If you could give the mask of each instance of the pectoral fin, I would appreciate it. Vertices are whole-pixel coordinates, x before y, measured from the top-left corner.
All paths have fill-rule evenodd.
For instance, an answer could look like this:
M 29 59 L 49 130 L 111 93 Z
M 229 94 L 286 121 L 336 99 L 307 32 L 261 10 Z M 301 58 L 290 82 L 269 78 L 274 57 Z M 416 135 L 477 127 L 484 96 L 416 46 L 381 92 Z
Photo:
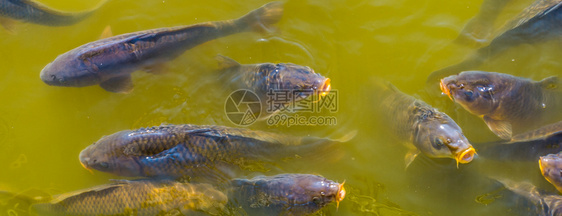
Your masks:
M 216 59 L 218 63 L 219 69 L 225 69 L 233 67 L 237 67 L 240 66 L 240 63 L 228 57 L 222 55 L 218 55 L 214 58 Z
M 407 169 L 409 166 L 414 160 L 421 152 L 417 148 L 415 149 L 410 149 L 406 155 L 405 156 L 405 163 Z
M 168 67 L 166 63 L 156 63 L 158 64 L 153 64 L 149 66 L 144 67 L 144 71 L 149 72 L 147 73 L 158 74 L 164 74 L 169 71 Z
M 491 118 L 486 116 L 483 117 L 483 118 L 485 122 L 488 126 L 490 130 L 502 139 L 506 140 L 510 140 L 512 136 L 512 127 L 511 123 L 507 121 L 497 120 Z
M 102 32 L 101 36 L 100 34 L 100 39 L 103 39 L 108 38 L 113 36 L 111 28 L 111 26 L 107 25 L 109 26 L 106 26 Z
M 133 86 L 132 82 L 131 77 L 130 75 L 125 75 L 123 76 L 115 77 L 105 81 L 98 85 L 107 91 L 115 93 L 129 93 L 133 90 Z
M 546 89 L 554 89 L 558 88 L 559 83 L 559 79 L 558 76 L 552 76 L 544 79 L 539 82 L 542 87 Z
M 2 25 L 4 29 L 6 29 L 10 34 L 14 34 L 15 32 L 15 20 L 4 17 L 0 17 L 0 25 Z

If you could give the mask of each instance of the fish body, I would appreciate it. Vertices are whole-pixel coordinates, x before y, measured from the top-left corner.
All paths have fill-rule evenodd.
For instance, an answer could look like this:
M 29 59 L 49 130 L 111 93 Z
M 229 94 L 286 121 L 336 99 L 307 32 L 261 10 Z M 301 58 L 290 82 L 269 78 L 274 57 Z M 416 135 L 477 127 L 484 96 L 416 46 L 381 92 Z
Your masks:
M 535 81 L 506 74 L 492 72 L 474 71 L 466 71 L 456 75 L 449 76 L 441 80 L 441 90 L 466 110 L 475 115 L 483 118 L 490 130 L 503 139 L 510 140 L 513 135 L 514 127 L 518 131 L 525 131 L 549 120 L 556 119 L 556 115 L 558 110 L 562 104 L 562 92 L 559 86 L 559 82 L 557 77 L 550 77 L 539 81 Z
M 282 103 L 288 104 L 313 96 L 313 94 L 318 95 L 318 97 L 325 96 L 331 89 L 330 79 L 323 76 L 317 73 L 311 68 L 307 66 L 302 66 L 290 63 L 280 63 L 276 64 L 272 63 L 250 64 L 240 64 L 234 60 L 224 56 L 217 57 L 222 68 L 222 72 L 224 79 L 231 83 L 232 88 L 237 89 L 249 89 L 257 95 L 262 103 L 262 113 L 269 112 L 274 112 L 280 109 L 277 107 L 272 107 L 268 106 L 268 101 L 272 104 Z M 271 101 L 277 98 L 271 97 L 275 92 L 279 92 L 289 94 L 289 98 L 283 98 L 283 101 Z
M 79 191 L 59 195 L 49 202 L 33 204 L 31 207 L 31 211 L 39 215 L 80 215 L 84 216 L 115 215 L 176 215 L 180 213 L 184 215 L 208 215 L 202 213 L 212 213 L 216 214 L 222 210 L 227 202 L 227 198 L 225 194 L 215 189 L 210 184 L 191 184 L 168 181 L 150 181 L 146 180 L 132 181 L 122 180 L 112 184 L 103 185 Z
M 553 216 L 562 215 L 562 196 L 559 195 L 547 194 L 538 190 L 535 186 L 527 182 L 514 182 L 510 180 L 506 179 L 502 179 L 498 181 L 500 181 L 505 187 L 511 191 L 529 200 L 536 207 L 533 215 L 542 216 Z
M 529 44 L 546 41 L 558 37 L 562 34 L 562 0 L 537 0 L 504 27 L 504 32 L 492 40 L 490 44 L 477 50 L 474 54 L 462 62 L 433 72 L 430 75 L 427 80 L 428 83 L 433 83 L 438 81 L 444 77 L 468 70 L 474 70 L 488 59 L 512 47 L 523 44 Z
M 94 85 L 99 85 L 107 91 L 124 93 L 131 91 L 133 87 L 130 74 L 135 71 L 151 67 L 155 67 L 180 55 L 187 50 L 205 42 L 218 38 L 241 32 L 254 30 L 259 32 L 264 26 L 268 26 L 279 21 L 283 13 L 282 2 L 271 2 L 255 10 L 236 20 L 232 20 L 202 23 L 188 26 L 155 29 L 119 35 L 88 43 L 58 56 L 55 60 L 43 68 L 40 75 L 41 79 L 49 85 L 59 86 L 80 87 Z
M 377 84 L 381 86 L 377 91 L 376 104 L 380 109 L 380 116 L 392 131 L 410 145 L 415 147 L 406 157 L 406 165 L 410 164 L 418 153 L 421 152 L 430 157 L 435 158 L 454 158 L 459 163 L 469 163 L 474 158 L 475 150 L 464 135 L 460 127 L 446 114 L 432 107 L 425 102 L 403 93 L 390 84 Z
M 562 151 L 562 133 L 547 136 L 524 140 L 511 141 L 503 140 L 505 141 L 487 143 L 475 144 L 475 145 L 479 151 L 479 156 L 487 159 L 499 161 L 536 161 L 540 159 L 540 157 L 549 154 L 554 154 Z
M 175 125 L 164 125 L 155 127 L 121 131 L 102 138 L 82 151 L 79 157 L 84 167 L 123 176 L 164 177 L 202 176 L 207 174 L 214 175 L 221 172 L 223 167 L 243 166 L 253 162 L 270 161 L 276 158 L 288 157 L 297 154 L 311 154 L 327 148 L 334 140 L 310 137 L 295 137 L 257 131 L 241 128 L 233 128 L 221 126 Z
M 90 15 L 94 12 L 92 11 L 81 13 L 66 13 L 54 10 L 47 7 L 36 2 L 29 0 L 0 0 L 0 16 L 22 21 L 34 23 L 42 25 L 51 26 L 65 26 L 74 24 L 82 20 Z
M 230 201 L 240 206 L 250 215 L 278 215 L 297 216 L 314 214 L 327 205 L 334 202 L 338 203 L 344 199 L 346 193 L 343 184 L 337 183 L 318 175 L 300 174 L 283 174 L 274 176 L 261 176 L 250 179 L 235 179 L 231 181 L 231 187 L 229 195 Z

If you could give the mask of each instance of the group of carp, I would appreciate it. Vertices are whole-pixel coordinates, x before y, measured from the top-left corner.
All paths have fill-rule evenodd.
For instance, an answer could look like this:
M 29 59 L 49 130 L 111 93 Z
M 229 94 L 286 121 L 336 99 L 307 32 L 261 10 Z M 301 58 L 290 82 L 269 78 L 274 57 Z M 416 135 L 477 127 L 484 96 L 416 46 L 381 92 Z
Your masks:
M 307 215 L 315 213 L 330 203 L 338 203 L 344 199 L 346 192 L 343 185 L 318 175 L 306 174 L 281 174 L 273 176 L 258 176 L 251 179 L 238 179 L 236 172 L 256 164 L 270 163 L 289 157 L 312 155 L 320 149 L 329 149 L 333 144 L 347 141 L 312 137 L 296 137 L 246 129 L 221 126 L 165 125 L 118 132 L 102 138 L 82 151 L 79 156 L 80 162 L 87 170 L 96 170 L 122 176 L 143 178 L 136 180 L 116 180 L 112 183 L 52 197 L 30 197 L 23 194 L 14 195 L 10 193 L 3 194 L 10 197 L 8 203 L 18 202 L 16 210 L 41 215 L 216 215 L 240 209 L 248 215 Z M 131 73 L 141 70 L 149 71 L 177 57 L 190 48 L 214 39 L 242 32 L 267 30 L 269 26 L 279 21 L 283 14 L 283 3 L 271 2 L 237 19 L 142 31 L 113 36 L 86 44 L 60 55 L 40 72 L 40 77 L 46 84 L 55 86 L 78 87 L 97 85 L 110 92 L 125 93 L 132 91 Z M 330 80 L 314 72 L 311 68 L 290 63 L 242 65 L 228 57 L 218 56 L 219 64 L 234 88 L 250 89 L 262 98 L 270 90 L 297 90 L 323 96 L 331 90 Z M 26 0 L 0 0 L 0 16 L 46 25 L 69 25 L 88 17 L 91 12 L 83 14 L 69 14 L 55 11 L 35 2 Z M 306 98 L 309 93 L 296 99 Z
M 297 154 L 304 155 L 314 149 L 328 149 L 334 144 L 349 140 L 353 135 L 340 140 L 309 137 L 296 137 L 223 126 L 166 125 L 122 131 L 103 137 L 80 153 L 80 162 L 83 167 L 122 176 L 147 178 L 142 180 L 117 180 L 113 183 L 41 200 L 18 196 L 13 198 L 28 200 L 28 206 L 37 214 L 94 215 L 113 215 L 128 214 L 149 215 L 175 213 L 192 214 L 219 214 L 229 205 L 239 206 L 252 215 L 305 215 L 315 213 L 328 204 L 342 201 L 345 196 L 344 185 L 316 175 L 300 174 L 282 174 L 274 176 L 259 176 L 252 179 L 237 179 L 235 173 L 249 163 L 270 162 Z M 562 1 L 538 0 L 505 27 L 505 31 L 465 61 L 432 73 L 427 82 L 430 88 L 440 88 L 442 92 L 470 113 L 482 118 L 491 131 L 503 140 L 498 145 L 483 144 L 479 151 L 483 156 L 494 147 L 505 149 L 509 146 L 522 145 L 531 150 L 543 145 L 540 150 L 526 152 L 539 159 L 540 170 L 546 179 L 562 192 L 562 154 L 550 154 L 562 150 L 562 121 L 552 116 L 561 116 L 562 94 L 558 77 L 550 77 L 537 81 L 495 72 L 473 71 L 487 59 L 520 44 L 537 42 L 555 38 L 562 33 Z M 142 31 L 113 36 L 85 44 L 58 56 L 41 71 L 40 77 L 46 84 L 54 86 L 79 87 L 97 85 L 109 92 L 124 93 L 132 91 L 131 73 L 141 70 L 152 71 L 193 47 L 213 39 L 247 31 L 263 31 L 280 20 L 283 13 L 282 2 L 271 2 L 237 19 Z M 408 144 L 409 150 L 405 158 L 407 168 L 420 153 L 432 158 L 454 158 L 458 165 L 471 162 L 477 153 L 455 121 L 446 114 L 418 99 L 402 93 L 389 83 L 375 81 L 376 93 L 370 95 L 381 110 L 377 120 L 383 122 Z M 230 81 L 238 88 L 250 89 L 262 97 L 270 90 L 308 90 L 322 96 L 331 90 L 330 79 L 317 74 L 311 68 L 287 63 L 242 65 L 227 57 L 218 56 L 219 64 Z M 0 0 L 0 16 L 46 25 L 69 25 L 88 17 L 91 12 L 80 14 L 64 14 L 28 0 Z M 503 179 L 505 186 L 538 202 L 549 204 L 562 200 L 562 196 L 539 194 L 534 186 Z M 490 14 L 479 14 L 464 30 L 460 37 L 475 39 L 485 31 Z M 483 6 L 500 8 L 509 0 L 485 1 Z M 207 179 L 205 183 L 189 183 L 174 181 L 185 177 Z M 544 210 L 550 213 L 562 212 L 555 206 Z

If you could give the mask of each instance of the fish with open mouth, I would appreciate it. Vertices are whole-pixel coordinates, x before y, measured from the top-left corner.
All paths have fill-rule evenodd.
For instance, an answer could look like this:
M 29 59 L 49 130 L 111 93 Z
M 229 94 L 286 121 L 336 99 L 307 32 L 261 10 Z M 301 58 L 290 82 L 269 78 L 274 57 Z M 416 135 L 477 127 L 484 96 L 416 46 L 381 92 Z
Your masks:
M 487 60 L 513 47 L 523 44 L 530 44 L 542 42 L 558 38 L 562 35 L 562 26 L 559 24 L 562 23 L 562 0 L 538 0 L 523 10 L 520 14 L 505 25 L 501 34 L 493 39 L 490 44 L 477 50 L 474 54 L 458 64 L 452 65 L 433 72 L 427 77 L 427 84 L 434 84 L 443 78 L 450 75 L 457 74 L 463 71 L 474 70 Z M 500 9 L 506 0 L 488 0 L 493 1 L 492 5 L 497 4 Z
M 344 198 L 346 194 L 344 183 L 337 183 L 318 175 L 302 174 L 282 174 L 274 176 L 260 176 L 250 179 L 232 179 L 229 197 L 230 202 L 242 207 L 249 215 L 280 215 L 297 216 L 314 214 L 330 203 L 336 202 L 337 206 Z
M 261 113 L 273 113 L 280 110 L 283 107 L 278 107 L 270 106 L 270 104 L 277 104 L 282 103 L 286 105 L 302 100 L 309 97 L 317 97 L 318 100 L 327 95 L 331 89 L 331 80 L 314 71 L 313 69 L 307 66 L 303 66 L 290 63 L 279 63 L 241 64 L 230 58 L 220 55 L 216 57 L 220 65 L 224 80 L 230 82 L 232 89 L 248 89 L 256 93 L 262 103 L 262 108 Z M 271 96 L 277 92 L 286 93 L 290 98 L 285 98 L 281 101 L 272 101 L 277 99 Z
M 186 26 L 154 29 L 124 34 L 99 40 L 86 44 L 60 55 L 52 62 L 46 65 L 40 73 L 40 77 L 46 84 L 54 86 L 79 87 L 98 85 L 109 92 L 124 93 L 132 91 L 133 87 L 130 74 L 140 69 L 154 70 L 160 65 L 179 56 L 187 50 L 205 42 L 222 37 L 246 31 L 262 31 L 272 24 L 276 23 L 281 19 L 283 12 L 283 4 L 279 2 L 271 2 L 253 11 L 238 19 L 203 23 Z
M 562 103 L 562 92 L 559 86 L 559 79 L 555 76 L 546 78 L 540 81 L 535 81 L 528 79 L 500 73 L 479 71 L 466 71 L 456 75 L 449 76 L 441 80 L 440 87 L 443 93 L 447 95 L 466 110 L 473 114 L 482 118 L 492 132 L 502 139 L 508 140 L 512 139 L 514 126 L 517 130 L 525 131 L 529 130 L 547 120 L 556 119 L 556 114 Z
M 420 100 L 401 92 L 395 87 L 389 83 L 384 83 L 377 81 L 374 86 L 378 86 L 375 95 L 380 95 L 373 98 L 375 102 L 374 106 L 380 108 L 380 116 L 396 135 L 402 139 L 410 149 L 405 158 L 406 165 L 407 167 L 420 152 L 432 158 L 453 158 L 459 163 L 470 163 L 473 159 L 476 151 L 469 142 L 456 122 L 446 114 Z

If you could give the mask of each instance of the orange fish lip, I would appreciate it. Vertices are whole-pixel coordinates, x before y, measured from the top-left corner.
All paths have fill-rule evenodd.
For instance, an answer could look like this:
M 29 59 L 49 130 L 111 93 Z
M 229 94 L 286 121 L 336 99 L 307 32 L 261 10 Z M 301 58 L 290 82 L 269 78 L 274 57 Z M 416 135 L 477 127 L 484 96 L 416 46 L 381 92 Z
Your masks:
M 330 92 L 331 88 L 331 80 L 330 78 L 326 78 L 323 83 L 323 84 L 320 89 L 320 94 L 323 98 L 325 96 Z
M 440 82 L 440 87 L 441 91 L 445 94 L 452 100 L 454 99 L 452 98 L 450 88 L 449 89 L 445 83 L 444 79 L 441 79 Z
M 539 167 L 542 175 L 544 176 L 544 171 L 543 167 L 544 167 L 542 163 L 543 157 L 542 156 L 540 157 L 538 163 L 539 161 Z
M 339 187 L 338 191 L 336 195 L 336 201 L 337 209 L 339 209 L 339 203 L 345 198 L 346 192 L 345 187 L 344 189 L 345 179 L 343 183 L 339 185 Z
M 474 154 L 476 154 L 476 150 L 472 147 L 471 147 L 467 149 L 458 154 L 455 158 L 457 162 L 457 169 L 459 163 L 465 164 L 471 162 L 474 158 Z
M 84 163 L 83 164 L 81 160 L 80 162 L 81 166 L 91 173 L 93 176 L 94 173 L 92 169 L 87 167 Z

